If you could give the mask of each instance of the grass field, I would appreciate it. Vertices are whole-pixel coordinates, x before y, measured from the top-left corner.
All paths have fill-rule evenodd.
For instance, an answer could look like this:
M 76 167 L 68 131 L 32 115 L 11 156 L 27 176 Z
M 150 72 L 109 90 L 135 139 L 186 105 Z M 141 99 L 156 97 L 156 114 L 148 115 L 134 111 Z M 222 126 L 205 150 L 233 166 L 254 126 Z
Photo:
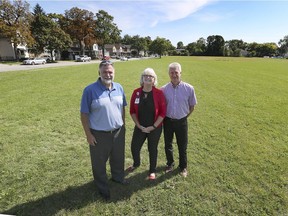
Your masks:
M 80 64 L 75 66 L 3 73 L 0 74 L 0 172 L 1 176 L 0 195 L 0 214 L 31 215 L 167 215 L 288 215 L 288 80 L 288 61 L 276 59 L 228 58 L 198 57 L 164 57 L 160 59 L 153 59 L 115 63 L 116 73 L 115 81 L 120 82 L 124 87 L 128 102 L 134 88 L 139 86 L 140 73 L 147 67 L 151 67 L 157 72 L 159 87 L 169 81 L 167 70 L 168 64 L 174 61 L 181 62 L 183 71 L 182 79 L 190 83 L 195 87 L 198 103 L 189 121 L 188 166 L 189 177 L 183 179 L 177 171 L 164 175 L 165 158 L 163 136 L 160 141 L 159 150 L 157 179 L 153 183 L 146 180 L 149 164 L 146 144 L 141 151 L 142 165 L 135 173 L 127 175 L 131 185 L 123 186 L 110 182 L 112 200 L 109 204 L 102 201 L 93 185 L 88 145 L 79 118 L 79 107 L 83 88 L 97 79 L 97 64 Z M 132 164 L 130 145 L 133 127 L 133 123 L 126 108 L 126 167 Z M 176 160 L 178 154 L 175 147 Z

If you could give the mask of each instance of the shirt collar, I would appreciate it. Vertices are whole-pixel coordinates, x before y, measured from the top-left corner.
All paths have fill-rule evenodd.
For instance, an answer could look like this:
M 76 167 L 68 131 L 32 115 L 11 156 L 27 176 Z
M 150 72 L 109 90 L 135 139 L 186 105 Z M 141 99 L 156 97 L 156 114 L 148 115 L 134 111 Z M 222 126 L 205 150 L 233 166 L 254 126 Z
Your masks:
M 171 82 L 170 82 L 172 87 L 175 88 L 176 88 L 182 84 L 182 80 L 180 80 L 179 84 L 176 85 L 176 86 Z
M 114 87 L 114 85 L 115 87 L 114 82 L 112 82 L 112 86 L 111 90 L 106 88 L 106 87 L 102 82 L 100 76 L 97 81 L 97 82 L 100 86 L 103 91 L 106 90 L 107 90 L 111 91 L 115 89 Z

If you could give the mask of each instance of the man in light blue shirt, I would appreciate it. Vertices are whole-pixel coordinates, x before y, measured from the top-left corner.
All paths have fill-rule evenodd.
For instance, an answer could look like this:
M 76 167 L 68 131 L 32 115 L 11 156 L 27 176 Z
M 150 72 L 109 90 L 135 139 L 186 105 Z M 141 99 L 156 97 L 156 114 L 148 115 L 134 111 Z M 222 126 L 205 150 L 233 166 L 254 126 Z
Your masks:
M 123 88 L 120 84 L 113 81 L 115 74 L 113 63 L 105 60 L 100 63 L 99 68 L 99 76 L 100 76 L 96 82 L 89 85 L 84 89 L 81 102 L 81 121 L 90 149 L 90 154 L 94 179 L 101 196 L 106 200 L 110 200 L 110 193 L 106 171 L 106 163 L 109 159 L 111 170 L 112 180 L 125 185 L 124 172 L 125 137 L 125 129 L 124 125 L 125 121 L 125 107 L 127 104 Z
M 179 152 L 179 166 L 182 176 L 186 177 L 188 173 L 187 168 L 187 155 L 188 133 L 188 128 L 187 117 L 194 111 L 194 107 L 197 103 L 196 95 L 193 86 L 181 80 L 181 65 L 176 62 L 169 64 L 168 71 L 171 82 L 168 83 L 161 88 L 164 93 L 166 100 L 167 107 L 166 116 L 164 120 L 164 131 L 165 151 L 167 162 L 166 173 L 167 173 L 173 170 L 174 163 L 173 150 L 173 146 L 172 146 L 174 134 L 176 135 L 176 139 Z

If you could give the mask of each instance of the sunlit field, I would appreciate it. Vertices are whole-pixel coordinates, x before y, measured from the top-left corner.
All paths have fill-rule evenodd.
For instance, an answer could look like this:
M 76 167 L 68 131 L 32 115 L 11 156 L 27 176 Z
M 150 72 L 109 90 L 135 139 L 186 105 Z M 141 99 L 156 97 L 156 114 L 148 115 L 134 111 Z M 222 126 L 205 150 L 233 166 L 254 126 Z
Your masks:
M 141 151 L 142 163 L 139 169 L 127 175 L 130 185 L 123 186 L 110 181 L 111 195 L 111 202 L 106 202 L 101 199 L 93 183 L 88 145 L 79 118 L 80 99 L 84 87 L 98 79 L 98 64 L 82 64 L 64 67 L 0 73 L 0 172 L 1 176 L 0 193 L 0 213 L 14 215 L 167 215 L 288 215 L 288 86 L 288 60 L 280 59 L 197 57 L 164 57 L 115 63 L 116 73 L 115 81 L 121 83 L 125 90 L 128 103 L 133 90 L 138 87 L 141 72 L 147 67 L 152 67 L 158 75 L 159 87 L 170 81 L 167 70 L 169 63 L 176 61 L 182 64 L 182 79 L 194 86 L 198 101 L 193 114 L 189 117 L 188 178 L 181 177 L 178 170 L 168 174 L 164 174 L 165 160 L 163 136 L 160 140 L 156 181 L 151 182 L 146 179 L 149 167 L 147 145 Z M 130 145 L 134 125 L 127 106 L 126 113 L 126 167 L 132 164 Z M 175 142 L 175 158 L 178 166 L 178 154 Z M 110 177 L 109 166 L 106 166 Z

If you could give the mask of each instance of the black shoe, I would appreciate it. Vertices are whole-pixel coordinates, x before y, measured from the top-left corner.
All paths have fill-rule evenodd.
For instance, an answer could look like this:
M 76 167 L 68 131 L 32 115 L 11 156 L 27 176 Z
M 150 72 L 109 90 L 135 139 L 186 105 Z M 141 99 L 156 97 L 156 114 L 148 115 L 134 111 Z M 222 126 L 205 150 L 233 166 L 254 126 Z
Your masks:
M 128 185 L 129 183 L 129 181 L 125 179 L 121 181 L 118 181 L 112 178 L 111 180 L 116 183 L 118 183 L 124 185 Z
M 100 196 L 106 201 L 109 201 L 111 199 L 110 192 L 99 192 Z
M 133 166 L 129 166 L 126 170 L 126 172 L 132 172 L 139 167 L 135 167 L 132 165 Z
M 169 173 L 173 171 L 174 165 L 168 166 L 167 164 L 165 168 L 165 173 Z

